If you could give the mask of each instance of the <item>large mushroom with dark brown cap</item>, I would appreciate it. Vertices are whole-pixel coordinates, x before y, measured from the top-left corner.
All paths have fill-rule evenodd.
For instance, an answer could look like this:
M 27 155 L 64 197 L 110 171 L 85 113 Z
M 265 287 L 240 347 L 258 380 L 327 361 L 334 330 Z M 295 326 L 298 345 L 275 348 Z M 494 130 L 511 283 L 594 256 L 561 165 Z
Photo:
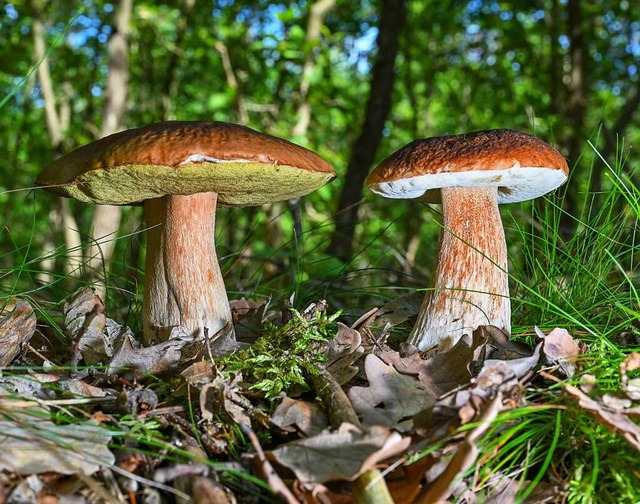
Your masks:
M 242 206 L 258 205 L 295 198 L 313 191 L 335 177 L 334 169 L 319 155 L 285 140 L 273 137 L 242 126 L 218 122 L 163 122 L 114 134 L 84 146 L 54 162 L 39 175 L 37 183 L 58 194 L 91 203 L 119 205 L 142 203 L 148 228 L 144 302 L 144 340 L 147 345 L 167 340 L 173 327 L 182 326 L 197 339 L 206 331 L 212 336 L 231 321 L 231 313 L 214 245 L 215 214 L 217 205 Z M 226 339 L 233 338 L 232 330 Z
M 412 142 L 387 158 L 368 175 L 367 186 L 374 192 L 390 198 L 421 198 L 428 202 L 442 202 L 443 230 L 441 234 L 437 265 L 432 281 L 432 290 L 426 295 L 417 322 L 407 340 L 423 351 L 436 346 L 443 350 L 453 346 L 465 333 L 469 334 L 479 326 L 491 324 L 510 332 L 511 310 L 508 283 L 507 249 L 498 204 L 518 202 L 535 198 L 555 189 L 567 180 L 568 164 L 558 151 L 534 136 L 511 130 L 488 130 L 459 135 L 429 138 Z

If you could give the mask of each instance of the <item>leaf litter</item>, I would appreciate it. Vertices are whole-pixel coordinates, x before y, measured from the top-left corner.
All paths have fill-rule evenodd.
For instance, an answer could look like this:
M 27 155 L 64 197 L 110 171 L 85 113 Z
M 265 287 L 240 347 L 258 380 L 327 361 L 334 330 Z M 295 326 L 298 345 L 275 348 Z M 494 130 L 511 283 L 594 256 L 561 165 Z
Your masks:
M 266 303 L 241 300 L 231 302 L 239 344 L 228 357 L 211 354 L 206 341 L 195 346 L 183 329 L 175 327 L 172 341 L 144 348 L 131 330 L 108 318 L 103 303 L 91 288 L 72 295 L 63 307 L 64 331 L 68 342 L 64 366 L 55 365 L 28 344 L 36 332 L 35 312 L 27 301 L 17 301 L 13 311 L 0 320 L 1 362 L 5 369 L 0 376 L 0 434 L 3 495 L 18 501 L 25 492 L 35 496 L 28 503 L 50 494 L 60 499 L 71 492 L 82 502 L 100 495 L 106 499 L 171 502 L 177 494 L 204 502 L 271 502 L 276 497 L 285 502 L 355 502 L 366 481 L 381 482 L 396 503 L 442 502 L 452 499 L 464 502 L 509 502 L 528 482 L 499 470 L 490 478 L 482 500 L 476 492 L 474 475 L 488 459 L 479 455 L 499 416 L 509 410 L 529 405 L 527 390 L 533 384 L 560 382 L 567 402 L 576 405 L 640 450 L 640 429 L 633 419 L 640 414 L 639 354 L 630 354 L 619 367 L 620 389 L 602 392 L 586 373 L 579 377 L 586 347 L 560 327 L 546 334 L 536 328 L 537 341 L 534 347 L 510 340 L 508 335 L 494 327 L 481 327 L 445 352 L 423 354 L 407 344 L 393 344 L 390 327 L 410 321 L 420 304 L 420 295 L 412 294 L 365 315 L 352 327 L 336 321 L 322 301 L 296 312 L 289 302 L 280 313 Z M 566 499 L 566 488 L 541 480 L 526 502 L 548 502 Z M 72 490 L 61 491 L 58 480 L 76 477 Z M 40 359 L 42 372 L 32 367 Z

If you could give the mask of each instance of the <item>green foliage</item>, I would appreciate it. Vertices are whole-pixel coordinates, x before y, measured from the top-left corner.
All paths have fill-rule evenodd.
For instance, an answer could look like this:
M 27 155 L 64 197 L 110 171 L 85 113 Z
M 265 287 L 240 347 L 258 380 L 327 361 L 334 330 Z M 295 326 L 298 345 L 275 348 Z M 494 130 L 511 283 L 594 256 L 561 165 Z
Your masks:
M 297 393 L 309 389 L 306 375 L 317 373 L 316 365 L 324 361 L 323 349 L 326 342 L 334 331 L 333 323 L 341 313 L 329 315 L 324 311 L 315 311 L 309 317 L 291 309 L 292 319 L 280 327 L 270 322 L 264 323 L 264 334 L 247 349 L 235 352 L 221 359 L 218 364 L 224 374 L 231 375 L 242 373 L 245 379 L 254 382 L 250 389 L 263 391 L 268 399 L 278 396 L 280 392 Z

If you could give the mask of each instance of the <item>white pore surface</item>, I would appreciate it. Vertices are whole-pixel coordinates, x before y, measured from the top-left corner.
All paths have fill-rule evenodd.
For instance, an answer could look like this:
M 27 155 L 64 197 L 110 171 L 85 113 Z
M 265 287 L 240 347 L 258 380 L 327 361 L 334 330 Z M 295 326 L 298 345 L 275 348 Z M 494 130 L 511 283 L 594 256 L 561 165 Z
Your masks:
M 567 176 L 562 170 L 549 168 L 533 167 L 523 167 L 515 164 L 512 168 L 496 170 L 484 170 L 460 172 L 448 172 L 424 175 L 387 182 L 383 182 L 370 185 L 369 189 L 376 193 L 389 198 L 400 199 L 411 199 L 423 197 L 430 190 L 448 187 L 478 188 L 485 187 L 498 187 L 498 203 L 513 203 L 536 198 L 557 188 L 566 181 Z
M 200 154 L 192 154 L 180 163 L 180 165 L 184 164 L 200 162 L 221 163 L 229 163 L 248 162 L 252 161 L 245 159 L 221 159 L 208 156 Z

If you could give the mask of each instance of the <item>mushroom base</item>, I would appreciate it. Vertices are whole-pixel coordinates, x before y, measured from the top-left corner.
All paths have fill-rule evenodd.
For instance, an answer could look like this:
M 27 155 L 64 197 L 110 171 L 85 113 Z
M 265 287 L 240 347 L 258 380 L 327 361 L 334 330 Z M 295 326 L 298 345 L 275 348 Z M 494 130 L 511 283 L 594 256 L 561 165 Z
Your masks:
M 204 337 L 206 329 L 211 338 L 228 323 L 230 331 L 220 334 L 217 346 L 223 346 L 223 341 L 234 340 L 231 312 L 215 249 L 214 236 L 217 193 L 200 193 L 186 196 L 174 195 L 145 201 L 145 216 L 147 227 L 147 252 L 145 268 L 144 321 L 144 340 L 146 345 L 152 345 L 169 339 L 172 329 L 177 326 L 182 326 L 196 339 Z
M 427 293 L 416 324 L 407 341 L 423 351 L 438 346 L 440 351 L 454 346 L 464 334 L 470 334 L 480 325 L 493 325 L 510 332 L 511 307 L 509 298 L 506 242 L 497 202 L 497 188 L 442 188 L 442 199 L 443 231 L 441 235 L 437 266 L 432 283 L 432 290 Z

